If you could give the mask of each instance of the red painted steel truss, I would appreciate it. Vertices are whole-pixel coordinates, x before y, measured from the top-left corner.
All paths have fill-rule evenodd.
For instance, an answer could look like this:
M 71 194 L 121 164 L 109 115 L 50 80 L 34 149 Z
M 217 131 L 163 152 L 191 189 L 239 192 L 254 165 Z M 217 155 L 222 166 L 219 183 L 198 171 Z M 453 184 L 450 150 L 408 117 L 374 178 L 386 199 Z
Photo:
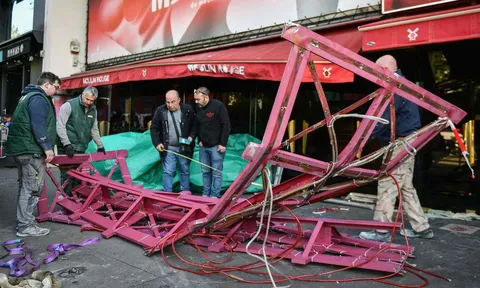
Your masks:
M 205 198 L 185 192 L 179 194 L 148 190 L 132 183 L 125 159 L 128 155 L 125 150 L 113 151 L 102 154 L 77 155 L 72 158 L 57 156 L 52 163 L 62 165 L 76 164 L 78 168 L 69 170 L 70 179 L 80 180 L 81 184 L 73 188 L 72 196 L 65 195 L 63 188 L 47 170 L 58 189 L 52 204 L 48 208 L 45 190 L 39 205 L 39 221 L 51 220 L 64 223 L 81 225 L 85 228 L 100 230 L 106 239 L 116 235 L 136 243 L 153 252 L 182 239 L 207 247 L 212 251 L 227 251 L 227 244 L 235 251 L 261 254 L 264 245 L 258 242 L 246 244 L 258 231 L 257 240 L 265 241 L 265 253 L 271 256 L 279 255 L 299 264 L 313 262 L 392 272 L 398 271 L 400 264 L 412 251 L 401 245 L 385 247 L 385 243 L 362 240 L 339 232 L 338 228 L 371 229 L 399 229 L 391 223 L 287 216 L 282 212 L 344 194 L 357 187 L 374 182 L 384 177 L 409 157 L 415 147 L 417 151 L 447 126 L 448 118 L 456 124 L 466 115 L 464 111 L 403 78 L 301 26 L 286 25 L 281 36 L 293 44 L 282 80 L 279 87 L 263 139 L 261 144 L 250 143 L 242 155 L 249 163 L 220 199 Z M 314 65 L 310 58 L 312 52 L 378 85 L 379 89 L 338 113 L 332 114 Z M 310 69 L 323 110 L 322 120 L 284 142 L 283 139 L 305 69 Z M 394 93 L 399 95 L 438 115 L 438 119 L 405 138 L 395 140 Z M 322 127 L 328 128 L 333 158 L 329 161 L 322 161 L 284 151 L 290 143 Z M 391 110 L 392 141 L 390 145 L 356 160 L 356 154 L 362 150 L 376 123 L 375 117 L 380 117 L 388 105 Z M 335 120 L 347 117 L 361 117 L 361 123 L 348 145 L 339 153 L 334 126 Z M 270 188 L 265 168 L 268 163 L 302 172 L 301 175 Z M 264 174 L 264 191 L 243 199 L 242 194 L 260 172 Z M 90 163 L 108 159 L 116 160 L 109 174 L 101 176 Z M 385 159 L 378 170 L 361 168 L 365 164 L 384 155 Z M 111 176 L 118 167 L 123 175 L 123 183 L 110 180 Z M 351 113 L 360 106 L 369 104 L 367 116 Z M 270 223 L 259 217 L 266 207 L 271 211 Z M 402 144 L 406 149 L 392 159 L 393 148 Z M 326 184 L 331 178 L 344 179 L 333 184 Z M 218 236 L 228 240 L 219 241 Z

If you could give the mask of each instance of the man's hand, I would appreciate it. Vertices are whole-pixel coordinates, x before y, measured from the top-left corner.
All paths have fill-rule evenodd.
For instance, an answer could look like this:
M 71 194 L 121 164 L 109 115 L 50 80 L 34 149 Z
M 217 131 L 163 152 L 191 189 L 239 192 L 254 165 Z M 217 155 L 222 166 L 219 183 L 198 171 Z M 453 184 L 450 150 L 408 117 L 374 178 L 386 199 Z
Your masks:
M 51 150 L 47 150 L 46 152 L 45 150 L 46 157 L 45 162 L 47 163 L 51 162 L 51 161 L 54 157 L 54 152 Z
M 203 145 L 202 141 L 199 141 L 199 146 L 203 147 Z
M 191 137 L 189 137 L 187 138 L 189 142 L 192 142 L 193 140 L 193 138 Z
M 105 148 L 103 147 L 99 148 L 97 150 L 98 153 L 103 152 L 103 154 L 106 154 Z
M 217 151 L 219 151 L 221 153 L 225 153 L 226 149 L 226 147 L 221 145 L 218 145 L 217 147 Z
M 159 144 L 159 146 L 158 144 L 156 148 L 159 152 L 163 152 L 164 148 L 164 145 L 162 144 Z
M 75 152 L 73 146 L 71 144 L 67 144 L 69 145 L 64 146 L 66 155 L 70 158 L 72 158 L 74 156 Z

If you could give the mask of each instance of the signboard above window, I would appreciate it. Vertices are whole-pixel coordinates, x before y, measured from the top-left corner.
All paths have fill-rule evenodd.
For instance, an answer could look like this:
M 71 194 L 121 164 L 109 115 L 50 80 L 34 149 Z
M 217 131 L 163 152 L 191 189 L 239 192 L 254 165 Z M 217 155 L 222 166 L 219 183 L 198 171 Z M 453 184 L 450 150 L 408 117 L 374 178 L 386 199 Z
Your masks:
M 29 38 L 18 41 L 16 41 L 0 50 L 0 62 L 5 61 L 16 58 L 22 55 L 30 53 L 31 49 L 31 40 L 32 39 Z
M 311 17 L 349 10 L 372 5 L 378 5 L 379 0 L 230 0 L 141 0 L 130 1 L 109 0 L 89 0 L 88 25 L 88 62 L 92 63 L 107 59 L 154 50 L 194 41 L 232 34 Z
M 393 13 L 408 10 L 420 8 L 428 6 L 441 4 L 450 2 L 459 1 L 457 0 L 382 0 L 382 13 L 385 14 Z

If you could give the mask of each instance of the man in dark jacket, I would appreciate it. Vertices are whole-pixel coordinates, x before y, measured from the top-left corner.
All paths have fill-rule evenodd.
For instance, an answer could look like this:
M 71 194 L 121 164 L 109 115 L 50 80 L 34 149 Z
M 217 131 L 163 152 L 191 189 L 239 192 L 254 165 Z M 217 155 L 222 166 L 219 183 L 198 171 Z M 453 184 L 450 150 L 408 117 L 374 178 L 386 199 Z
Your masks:
M 59 154 L 65 154 L 71 158 L 75 154 L 84 154 L 90 141 L 93 139 L 97 146 L 97 152 L 105 152 L 104 146 L 99 133 L 97 118 L 97 111 L 94 102 L 98 96 L 98 89 L 92 86 L 85 88 L 81 95 L 65 102 L 60 108 L 56 128 L 59 140 L 58 149 Z M 67 194 L 71 195 L 71 188 L 80 182 L 78 181 L 72 181 L 64 190 Z M 61 180 L 62 186 L 68 178 L 66 169 L 61 169 Z
M 50 72 L 45 72 L 40 75 L 36 85 L 31 84 L 24 88 L 20 99 L 14 112 L 9 130 L 9 138 L 6 149 L 7 155 L 13 156 L 18 170 L 19 180 L 19 191 L 17 209 L 17 236 L 19 237 L 47 235 L 51 230 L 39 227 L 33 214 L 34 209 L 38 202 L 43 185 L 46 166 L 54 157 L 53 149 L 57 135 L 55 127 L 56 123 L 55 110 L 51 97 L 59 90 L 61 83 L 59 77 Z
M 188 138 L 194 125 L 195 114 L 193 109 L 190 105 L 182 103 L 178 92 L 174 90 L 169 90 L 166 95 L 166 104 L 162 105 L 156 109 L 151 126 L 151 137 L 153 145 L 160 153 L 163 169 L 163 189 L 167 192 L 172 192 L 173 179 L 176 172 L 177 160 L 180 167 L 180 187 L 181 191 L 190 191 L 189 180 L 189 174 L 190 160 L 170 152 L 171 151 L 192 158 L 194 149 L 194 142 L 192 141 L 188 144 Z
M 194 95 L 195 101 L 198 105 L 196 120 L 197 124 L 192 132 L 190 139 L 191 140 L 198 136 L 200 151 L 199 157 L 201 162 L 215 169 L 215 170 L 202 165 L 203 185 L 203 197 L 219 198 L 223 181 L 222 173 L 223 169 L 223 162 L 226 150 L 227 143 L 231 127 L 228 112 L 224 104 L 216 99 L 209 99 L 210 90 L 205 87 L 200 87 L 194 91 Z
M 411 155 L 406 161 L 390 174 L 398 181 L 402 195 L 404 211 L 413 229 L 405 229 L 407 237 L 428 238 L 433 238 L 434 234 L 428 223 L 428 219 L 425 215 L 422 208 L 415 188 L 413 185 L 413 177 L 415 157 Z M 406 137 L 413 133 L 421 127 L 421 123 L 418 106 L 412 102 L 397 95 L 394 95 L 396 125 L 395 130 L 397 138 Z M 398 193 L 397 187 L 392 178 L 388 177 L 378 181 L 378 197 L 374 216 L 374 220 L 384 222 L 392 222 L 395 205 Z M 372 138 L 378 138 L 383 146 L 390 144 L 390 124 L 384 124 L 378 123 L 372 134 Z M 377 64 L 395 73 L 398 78 L 402 76 L 395 59 L 390 55 L 384 55 L 376 61 Z M 389 231 L 380 230 L 360 233 L 360 238 L 365 239 L 387 242 L 391 239 L 391 235 Z M 392 159 L 406 148 L 402 145 L 395 147 L 392 155 Z M 390 110 L 386 109 L 381 117 L 390 121 Z M 403 228 L 400 233 L 403 235 Z M 408 142 L 404 144 L 408 147 Z

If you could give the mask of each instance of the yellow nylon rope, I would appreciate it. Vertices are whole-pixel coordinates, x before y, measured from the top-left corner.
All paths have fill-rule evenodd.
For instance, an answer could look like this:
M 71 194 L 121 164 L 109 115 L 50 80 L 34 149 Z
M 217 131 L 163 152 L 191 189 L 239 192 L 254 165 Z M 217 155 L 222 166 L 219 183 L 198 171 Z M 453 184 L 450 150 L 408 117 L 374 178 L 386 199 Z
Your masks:
M 210 166 L 203 163 L 194 159 L 181 154 L 167 149 L 163 149 L 163 151 L 165 151 L 169 153 L 171 153 L 177 156 L 182 157 L 189 160 L 194 162 L 211 169 L 222 174 L 223 174 L 223 172 Z M 251 184 L 256 186 L 263 187 L 263 185 L 255 182 L 252 182 Z

